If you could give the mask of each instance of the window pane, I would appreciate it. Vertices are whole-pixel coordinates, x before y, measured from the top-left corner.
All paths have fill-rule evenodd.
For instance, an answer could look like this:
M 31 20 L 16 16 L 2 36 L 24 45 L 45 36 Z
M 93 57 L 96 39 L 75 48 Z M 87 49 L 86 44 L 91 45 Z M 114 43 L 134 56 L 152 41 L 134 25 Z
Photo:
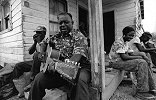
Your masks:
M 49 11 L 50 15 L 49 28 L 50 35 L 54 35 L 56 31 L 58 31 L 59 30 L 58 25 L 56 18 L 59 13 L 66 11 L 67 6 L 66 8 L 66 2 L 65 1 L 67 0 L 49 0 Z
M 9 28 L 9 24 L 10 26 L 9 21 L 9 15 L 5 17 L 5 27 L 6 29 Z
M 0 31 L 2 31 L 2 6 L 0 6 Z
M 56 0 L 50 0 L 49 3 L 49 13 L 55 15 L 57 15 L 57 10 L 56 7 L 57 9 Z
M 1 26 L 2 22 L 1 24 L 1 19 L 0 22 L 0 31 L 2 31 Z
M 5 17 L 9 14 L 10 10 L 10 6 L 8 2 L 4 5 L 4 15 Z
M 50 22 L 49 25 L 50 23 L 50 28 L 49 26 L 50 31 L 50 35 L 54 35 L 55 34 L 54 31 L 55 33 L 58 29 L 58 24 L 56 23 Z
M 0 20 L 2 17 L 2 6 L 0 6 Z
M 64 12 L 65 12 L 65 3 L 61 2 L 59 2 L 59 13 Z

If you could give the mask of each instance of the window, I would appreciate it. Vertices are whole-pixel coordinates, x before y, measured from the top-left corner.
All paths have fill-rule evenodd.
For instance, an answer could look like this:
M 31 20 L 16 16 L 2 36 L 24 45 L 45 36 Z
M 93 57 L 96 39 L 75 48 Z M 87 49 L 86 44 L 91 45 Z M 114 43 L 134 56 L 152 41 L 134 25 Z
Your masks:
M 49 22 L 50 30 L 50 35 L 51 35 L 56 31 L 58 30 L 57 15 L 62 12 L 66 12 L 67 10 L 67 4 L 66 0 L 49 0 L 49 10 L 50 18 Z
M 3 0 L 1 1 L 0 10 L 0 31 L 2 31 L 6 29 L 10 29 L 10 25 L 11 27 L 10 22 L 11 22 L 10 19 L 10 0 Z

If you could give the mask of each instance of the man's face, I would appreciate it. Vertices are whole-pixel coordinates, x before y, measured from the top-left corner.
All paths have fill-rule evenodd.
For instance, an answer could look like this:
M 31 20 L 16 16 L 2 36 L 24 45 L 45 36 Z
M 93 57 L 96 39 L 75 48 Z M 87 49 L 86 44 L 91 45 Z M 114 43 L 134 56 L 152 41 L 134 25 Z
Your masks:
M 136 32 L 132 31 L 128 33 L 127 33 L 124 38 L 125 41 L 129 41 L 133 39 L 135 35 L 135 33 Z
M 66 34 L 70 33 L 71 29 L 72 31 L 73 26 L 73 22 L 70 16 L 68 15 L 59 15 L 58 20 L 59 26 L 61 33 Z
M 45 38 L 46 32 L 44 31 L 38 31 L 36 32 L 37 36 L 36 38 L 38 42 L 40 42 Z

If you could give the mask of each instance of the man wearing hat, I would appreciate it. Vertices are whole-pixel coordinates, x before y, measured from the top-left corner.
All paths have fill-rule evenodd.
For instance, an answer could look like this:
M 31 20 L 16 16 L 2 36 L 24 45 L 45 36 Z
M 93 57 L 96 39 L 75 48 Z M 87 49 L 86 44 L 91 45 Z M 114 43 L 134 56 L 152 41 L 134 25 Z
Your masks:
M 33 37 L 34 42 L 30 48 L 29 47 L 29 51 L 28 49 L 30 55 L 34 54 L 33 55 L 33 60 L 28 61 L 20 62 L 16 64 L 14 69 L 13 72 L 13 78 L 15 82 L 17 78 L 18 79 L 24 72 L 27 72 L 31 71 L 30 84 L 24 88 L 24 91 L 28 91 L 29 90 L 31 86 L 31 82 L 32 82 L 36 75 L 36 74 L 40 72 L 40 68 L 42 60 L 42 53 L 41 55 L 40 51 L 41 53 L 40 44 L 43 43 L 46 33 L 46 28 L 43 26 L 39 26 L 35 29 L 34 33 L 35 31 L 36 33 Z M 23 96 L 23 92 L 22 94 L 19 94 L 19 97 Z

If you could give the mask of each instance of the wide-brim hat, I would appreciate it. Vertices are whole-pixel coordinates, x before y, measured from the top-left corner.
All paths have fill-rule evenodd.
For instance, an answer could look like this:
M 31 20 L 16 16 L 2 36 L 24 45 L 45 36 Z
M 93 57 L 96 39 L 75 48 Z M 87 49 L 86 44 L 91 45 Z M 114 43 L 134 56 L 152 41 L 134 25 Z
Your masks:
M 41 31 L 45 31 L 46 33 L 46 28 L 43 26 L 38 26 L 34 31 L 34 32 Z

